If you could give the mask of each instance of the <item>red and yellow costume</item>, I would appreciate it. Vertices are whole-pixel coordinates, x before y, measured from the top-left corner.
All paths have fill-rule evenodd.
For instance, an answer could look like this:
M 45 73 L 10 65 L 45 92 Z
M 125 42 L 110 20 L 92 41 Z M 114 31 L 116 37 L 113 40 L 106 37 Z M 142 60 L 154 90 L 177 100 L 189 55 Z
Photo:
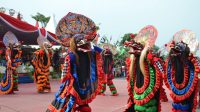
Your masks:
M 51 64 L 51 60 L 52 54 L 50 53 L 47 54 L 44 49 L 41 49 L 35 52 L 34 53 L 34 57 L 32 61 L 32 63 L 34 66 L 34 80 L 37 85 L 37 89 L 39 93 L 48 92 L 50 92 L 51 89 L 49 80 L 50 68 Z

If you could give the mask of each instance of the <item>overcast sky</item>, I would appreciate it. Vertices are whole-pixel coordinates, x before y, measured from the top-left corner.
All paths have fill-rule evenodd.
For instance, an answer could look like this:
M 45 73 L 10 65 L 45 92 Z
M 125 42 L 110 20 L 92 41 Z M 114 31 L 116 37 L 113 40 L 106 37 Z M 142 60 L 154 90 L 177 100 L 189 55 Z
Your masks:
M 136 33 L 142 28 L 147 25 L 154 25 L 158 30 L 159 35 L 156 43 L 159 46 L 161 46 L 169 41 L 172 37 L 174 33 L 184 28 L 190 29 L 196 33 L 198 38 L 200 37 L 200 0 L 0 0 L 0 7 L 12 8 L 22 13 L 24 20 L 34 25 L 35 25 L 35 21 L 30 17 L 38 12 L 39 12 L 47 16 L 51 16 L 49 15 L 55 14 L 57 22 L 64 16 L 69 12 L 73 12 L 82 14 L 92 19 L 96 24 L 100 24 L 100 32 L 99 30 L 101 36 L 105 35 L 110 36 L 112 35 L 114 41 L 115 40 L 119 39 L 123 34 L 133 32 L 131 33 Z

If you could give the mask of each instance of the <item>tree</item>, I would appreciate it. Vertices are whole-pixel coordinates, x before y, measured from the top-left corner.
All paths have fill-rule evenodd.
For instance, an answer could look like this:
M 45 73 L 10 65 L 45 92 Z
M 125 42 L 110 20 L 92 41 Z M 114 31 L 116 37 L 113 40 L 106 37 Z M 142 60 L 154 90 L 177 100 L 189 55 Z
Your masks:
M 156 53 L 160 48 L 156 45 L 154 45 L 153 48 Z
M 119 44 L 123 46 L 125 41 L 130 41 L 131 39 L 130 35 L 133 33 L 126 33 L 128 34 L 124 34 L 124 36 L 120 38 L 122 39 Z
M 96 30 L 99 31 L 100 29 L 100 28 L 97 24 L 96 26 Z
M 32 15 L 31 17 L 37 21 L 41 23 L 42 27 L 46 27 L 46 26 L 50 19 L 50 16 L 47 17 L 40 13 L 38 13 L 34 16 Z
M 99 22 L 96 26 L 96 30 L 99 31 L 100 29 L 101 22 L 100 24 Z
M 129 36 L 133 33 L 126 33 L 122 38 L 121 36 L 121 40 L 116 42 L 116 43 L 113 44 L 116 45 L 118 49 L 118 54 L 114 56 L 115 65 L 121 65 L 119 66 L 125 65 L 125 61 L 128 56 L 129 58 L 129 52 L 128 54 L 129 48 L 124 46 L 124 42 L 126 41 L 130 41 L 131 40 L 131 36 Z

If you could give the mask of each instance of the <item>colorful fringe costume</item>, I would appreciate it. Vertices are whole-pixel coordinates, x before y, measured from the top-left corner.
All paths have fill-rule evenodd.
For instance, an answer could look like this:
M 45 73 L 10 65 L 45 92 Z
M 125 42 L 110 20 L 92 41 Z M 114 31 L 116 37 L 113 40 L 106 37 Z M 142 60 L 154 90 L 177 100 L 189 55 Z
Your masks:
M 199 105 L 198 105 L 200 109 L 200 74 L 198 75 L 199 81 L 198 79 L 198 84 L 199 96 Z
M 133 36 L 134 40 L 133 39 L 129 42 L 126 42 L 125 45 L 130 47 L 130 51 L 128 52 L 132 55 L 126 60 L 127 68 L 129 68 L 127 71 L 128 91 L 129 95 L 128 104 L 128 108 L 124 111 L 127 112 L 161 112 L 160 95 L 162 84 L 162 76 L 164 73 L 163 65 L 162 64 L 162 60 L 151 50 L 150 49 L 154 44 L 157 37 L 157 30 L 152 26 L 147 26 L 141 30 L 137 36 Z
M 6 57 L 7 64 L 6 69 L 6 71 L 4 75 L 3 74 L 3 78 L 0 85 L 0 94 L 10 94 L 15 92 L 13 91 L 18 91 L 18 75 L 16 71 L 16 69 L 21 63 L 21 57 L 22 51 L 18 49 L 16 50 L 12 50 L 9 48 L 7 48 L 5 57 Z
M 161 98 L 159 99 L 163 102 L 167 102 L 168 100 L 165 90 L 162 86 L 160 89 L 161 89 L 160 96 Z
M 114 62 L 113 61 L 112 53 L 109 49 L 108 47 L 107 49 L 105 49 L 102 53 L 101 52 L 103 61 L 103 65 L 104 75 L 105 73 L 104 78 L 104 84 L 103 82 L 102 87 L 100 93 L 101 95 L 105 95 L 104 93 L 106 90 L 106 84 L 108 85 L 113 96 L 117 96 L 117 94 L 118 96 L 117 91 L 112 80 L 114 79 L 114 76 L 112 72 Z
M 168 100 L 167 95 L 163 86 L 159 89 L 161 89 L 160 92 L 160 100 L 163 102 L 167 102 Z M 160 61 L 163 66 L 165 66 L 165 62 L 163 58 L 159 58 L 163 60 Z M 163 80 L 165 77 L 163 73 L 162 78 Z M 164 81 L 161 83 L 164 84 Z M 157 54 L 159 55 L 158 52 Z
M 182 30 L 178 32 L 173 36 L 173 40 L 169 46 L 170 51 L 168 57 L 166 61 L 166 67 L 165 82 L 167 87 L 170 91 L 170 95 L 173 101 L 172 106 L 172 112 L 196 112 L 197 103 L 198 87 L 198 75 L 200 71 L 200 64 L 196 57 L 194 57 L 194 54 L 198 45 L 198 40 L 195 38 L 194 33 L 188 30 Z
M 50 53 L 46 53 L 44 49 L 41 49 L 35 52 L 34 53 L 34 57 L 32 61 L 32 63 L 34 67 L 34 80 L 37 85 L 37 90 L 39 93 L 50 92 L 51 90 L 49 79 L 49 77 L 48 77 L 50 73 L 50 69 L 51 61 L 52 54 Z
M 49 78 L 50 72 L 51 60 L 53 53 L 52 49 L 52 45 L 47 39 L 47 31 L 46 33 L 45 29 L 41 29 L 40 31 L 39 29 L 39 35 L 37 39 L 37 42 L 40 47 L 40 50 L 35 51 L 33 55 L 32 64 L 34 68 L 34 80 L 37 86 L 37 92 L 40 93 L 46 93 L 51 92 L 51 90 Z
M 56 29 L 56 33 L 61 41 L 61 44 L 67 47 L 69 47 L 62 72 L 62 80 L 61 85 L 59 91 L 55 94 L 55 98 L 48 108 L 46 112 L 73 112 L 77 111 L 80 112 L 91 112 L 91 109 L 88 104 L 94 99 L 99 92 L 103 73 L 101 55 L 100 56 L 101 49 L 94 46 L 94 49 L 91 48 L 90 42 L 95 38 L 96 34 L 96 27 L 94 22 L 88 18 L 82 15 L 73 13 L 68 13 L 65 17 L 61 19 Z

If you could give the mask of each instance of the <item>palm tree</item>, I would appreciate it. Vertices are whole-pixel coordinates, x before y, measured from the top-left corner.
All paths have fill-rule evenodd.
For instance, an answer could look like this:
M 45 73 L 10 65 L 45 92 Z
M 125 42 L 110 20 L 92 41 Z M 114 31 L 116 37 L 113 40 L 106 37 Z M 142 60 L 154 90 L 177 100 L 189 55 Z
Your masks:
M 34 15 L 30 16 L 37 21 L 41 23 L 42 27 L 46 27 L 47 23 L 49 22 L 50 16 L 47 17 L 42 14 L 38 12 L 37 14 L 33 16 Z

